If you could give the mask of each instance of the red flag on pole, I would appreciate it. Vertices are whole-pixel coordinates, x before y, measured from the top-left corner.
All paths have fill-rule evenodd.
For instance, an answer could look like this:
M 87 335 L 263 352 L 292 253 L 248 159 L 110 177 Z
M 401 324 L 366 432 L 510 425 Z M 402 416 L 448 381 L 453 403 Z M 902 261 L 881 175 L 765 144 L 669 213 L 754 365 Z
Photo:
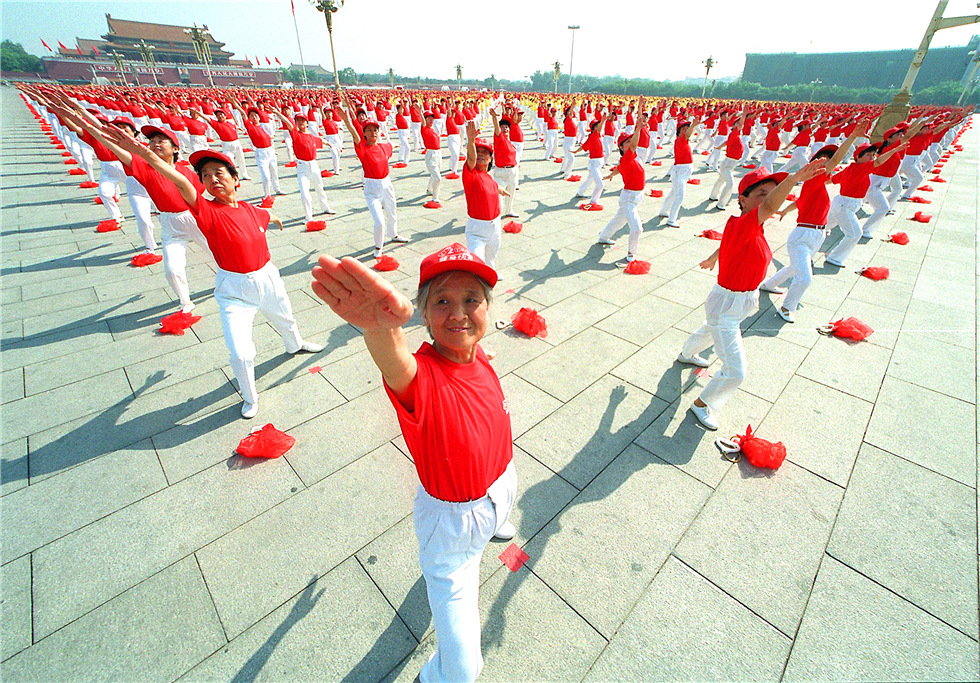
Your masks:
M 69 51 L 67 47 L 59 41 L 58 44 L 61 49 L 67 52 L 68 51 Z
M 278 57 L 275 57 L 274 59 L 277 64 L 281 66 L 282 65 Z
M 92 45 L 92 49 L 95 55 L 99 56 L 101 54 L 95 45 Z
M 52 52 L 53 54 L 53 51 L 47 43 L 41 39 L 42 45 L 50 51 L 48 52 Z
M 267 56 L 265 58 L 266 63 L 271 66 L 271 62 Z
M 294 1 L 292 0 L 290 0 L 291 5 L 291 9 L 294 16 L 295 16 L 295 8 Z
M 83 53 L 79 45 L 76 44 L 76 49 L 78 54 L 82 57 Z

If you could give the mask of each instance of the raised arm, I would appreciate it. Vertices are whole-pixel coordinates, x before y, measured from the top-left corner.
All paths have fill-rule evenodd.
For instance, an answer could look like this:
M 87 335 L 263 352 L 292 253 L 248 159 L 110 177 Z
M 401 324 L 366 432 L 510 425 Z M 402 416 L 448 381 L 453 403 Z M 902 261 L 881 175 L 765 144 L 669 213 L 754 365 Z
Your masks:
M 347 110 L 351 108 L 351 102 L 345 92 L 344 97 L 347 108 L 339 106 L 335 106 L 334 111 L 338 112 L 351 135 L 354 147 L 358 146 L 361 142 L 361 138 L 360 134 L 352 122 L 349 114 Z
M 491 107 L 489 110 L 493 123 L 494 127 L 494 137 L 500 135 L 501 131 L 498 120 L 498 115 L 496 111 L 495 107 Z
M 293 131 L 295 127 L 293 122 L 289 118 L 282 114 L 280 110 L 274 109 L 273 111 L 279 118 L 283 123 L 289 131 Z
M 764 198 L 758 209 L 758 219 L 761 224 L 778 210 L 797 183 L 804 182 L 825 173 L 825 163 L 821 158 L 811 162 L 795 173 L 790 175 L 780 183 Z
M 132 155 L 141 157 L 164 177 L 174 184 L 188 206 L 192 207 L 196 205 L 198 198 L 197 190 L 191 182 L 173 166 L 164 161 L 141 143 L 124 131 L 109 125 L 103 129 L 103 138 L 108 142 Z
M 475 123 L 473 120 L 467 122 L 466 126 L 467 134 L 467 146 L 466 165 L 468 169 L 473 170 L 476 166 L 477 158 L 475 140 L 477 136 L 477 131 Z
M 882 165 L 886 162 L 895 154 L 907 148 L 909 144 L 908 141 L 904 141 L 887 152 L 878 156 L 873 163 L 874 169 Z
M 857 138 L 866 136 L 871 124 L 871 119 L 861 119 L 849 136 L 846 138 L 832 158 L 826 163 L 825 168 L 828 175 L 843 161 L 854 142 Z

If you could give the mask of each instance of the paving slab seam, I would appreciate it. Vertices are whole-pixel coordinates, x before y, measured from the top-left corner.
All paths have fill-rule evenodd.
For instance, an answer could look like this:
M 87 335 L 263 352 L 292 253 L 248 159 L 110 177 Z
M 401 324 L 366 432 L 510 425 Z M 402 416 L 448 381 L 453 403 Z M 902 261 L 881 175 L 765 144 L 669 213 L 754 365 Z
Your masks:
M 401 623 L 416 643 L 416 648 L 422 641 L 416 637 L 414 633 L 398 611 L 398 607 L 394 605 L 368 570 L 364 566 L 361 560 L 355 554 L 354 558 L 362 571 L 381 596 L 393 611 L 396 617 Z M 391 672 L 389 670 L 385 675 Z
M 226 628 L 219 612 L 209 585 L 200 564 L 200 563 L 196 550 L 193 554 L 198 572 L 203 582 L 209 597 L 210 603 L 220 626 L 225 640 L 225 645 L 227 645 L 229 641 Z

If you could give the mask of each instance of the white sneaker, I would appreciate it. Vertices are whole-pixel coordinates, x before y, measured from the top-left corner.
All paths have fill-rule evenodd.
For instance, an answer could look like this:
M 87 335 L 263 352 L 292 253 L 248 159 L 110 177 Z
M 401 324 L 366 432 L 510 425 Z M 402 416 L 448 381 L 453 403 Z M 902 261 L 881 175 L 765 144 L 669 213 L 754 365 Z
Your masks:
M 392 237 L 390 241 L 396 243 L 407 243 L 409 242 L 408 238 L 406 238 L 400 235 L 395 235 L 397 236 Z
M 318 344 L 311 342 L 307 341 L 303 341 L 299 349 L 291 353 L 296 354 L 301 352 L 308 353 L 319 353 L 325 348 L 324 345 Z
M 688 357 L 682 353 L 677 356 L 677 361 L 684 364 L 694 365 L 699 367 L 706 368 L 710 366 L 710 362 L 706 359 L 699 355 Z
M 257 415 L 258 411 L 258 405 L 245 401 L 243 404 L 241 412 L 243 418 L 248 419 L 252 419 Z
M 785 294 L 786 290 L 782 288 L 774 286 L 768 285 L 764 282 L 758 287 L 761 291 L 779 295 Z
M 839 268 L 843 268 L 844 264 L 833 260 L 829 258 L 827 258 L 826 260 L 825 258 L 825 263 Z
M 693 414 L 704 427 L 710 430 L 715 431 L 719 429 L 720 425 L 717 419 L 713 414 L 708 406 L 700 407 L 692 403 L 690 409 Z
M 776 313 L 780 318 L 789 323 L 795 323 L 795 317 L 793 313 L 784 309 L 781 307 L 776 307 Z
M 610 246 L 615 244 L 616 243 L 612 240 L 606 239 L 597 239 L 597 244 L 605 246 Z
M 381 248 L 375 248 L 374 252 L 373 253 L 373 258 L 377 259 L 380 258 L 383 252 Z
M 509 521 L 507 521 L 498 529 L 494 532 L 494 538 L 501 540 L 510 540 L 514 538 L 516 534 L 516 527 Z
M 196 303 L 195 305 L 192 301 L 186 305 L 187 306 L 182 307 L 181 312 L 185 313 L 189 313 L 196 308 Z

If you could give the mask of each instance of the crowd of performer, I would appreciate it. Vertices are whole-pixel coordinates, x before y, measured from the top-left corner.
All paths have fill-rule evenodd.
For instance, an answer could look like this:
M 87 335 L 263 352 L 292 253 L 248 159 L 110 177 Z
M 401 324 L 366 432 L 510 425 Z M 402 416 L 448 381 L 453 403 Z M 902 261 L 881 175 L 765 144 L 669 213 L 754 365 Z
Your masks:
M 205 248 L 217 264 L 214 288 L 233 371 L 243 398 L 242 415 L 249 419 L 258 413 L 251 328 L 260 309 L 281 335 L 287 352 L 321 353 L 324 348 L 301 337 L 283 282 L 270 257 L 265 230 L 284 223 L 269 210 L 284 192 L 279 169 L 294 168 L 307 228 L 315 228 L 314 193 L 322 216 L 332 216 L 330 179 L 356 163 L 370 219 L 342 215 L 330 224 L 341 230 L 373 224 L 375 258 L 381 258 L 387 245 L 412 240 L 398 219 L 398 191 L 390 169 L 406 169 L 421 154 L 428 178 L 425 210 L 443 209 L 443 179 L 461 179 L 467 216 L 457 241 L 422 260 L 414 304 L 375 271 L 348 255 L 322 255 L 313 271 L 313 291 L 343 319 L 360 328 L 396 413 L 421 481 L 414 509 L 419 551 L 439 647 L 420 672 L 421 681 L 474 680 L 482 668 L 477 594 L 480 556 L 491 537 L 510 538 L 516 533 L 508 518 L 517 487 L 507 403 L 487 353 L 480 347 L 498 271 L 502 218 L 520 218 L 518 195 L 527 134 L 542 144 L 535 158 L 562 162 L 553 175 L 534 182 L 564 182 L 586 211 L 602 211 L 601 201 L 622 178 L 617 210 L 597 235 L 599 245 L 612 245 L 621 228 L 628 227 L 626 265 L 640 258 L 645 189 L 669 167 L 670 188 L 654 215 L 670 228 L 680 227 L 688 182 L 697 171 L 716 173 L 705 212 L 727 211 L 734 192 L 738 211 L 726 219 L 718 249 L 699 266 L 719 272 L 705 303 L 705 321 L 678 350 L 678 362 L 707 368 L 712 363 L 701 354 L 712 346 L 721 364 L 689 409 L 707 430 L 718 430 L 722 408 L 743 381 L 748 368 L 739 324 L 757 310 L 760 290 L 783 296 L 774 313 L 792 324 L 802 296 L 813 283 L 813 260 L 833 227 L 844 234 L 824 262 L 843 269 L 856 243 L 872 236 L 900 201 L 910 201 L 925 177 L 967 123 L 972 110 L 917 106 L 907 119 L 871 137 L 882 108 L 875 106 L 524 94 L 382 91 L 282 91 L 20 86 L 24 101 L 60 140 L 96 189 L 110 221 L 126 221 L 119 205 L 120 185 L 124 185 L 145 254 L 158 251 L 152 214 L 158 211 L 164 271 L 184 313 L 194 309 L 186 276 L 187 247 L 192 241 Z M 763 228 L 767 219 L 796 212 L 796 226 L 788 236 L 789 264 L 770 274 L 772 252 Z M 412 353 L 402 329 L 418 306 L 432 341 Z M 238 197 L 241 183 L 249 179 L 257 171 L 263 197 L 258 207 Z M 866 203 L 870 210 L 863 222 L 857 217 Z

